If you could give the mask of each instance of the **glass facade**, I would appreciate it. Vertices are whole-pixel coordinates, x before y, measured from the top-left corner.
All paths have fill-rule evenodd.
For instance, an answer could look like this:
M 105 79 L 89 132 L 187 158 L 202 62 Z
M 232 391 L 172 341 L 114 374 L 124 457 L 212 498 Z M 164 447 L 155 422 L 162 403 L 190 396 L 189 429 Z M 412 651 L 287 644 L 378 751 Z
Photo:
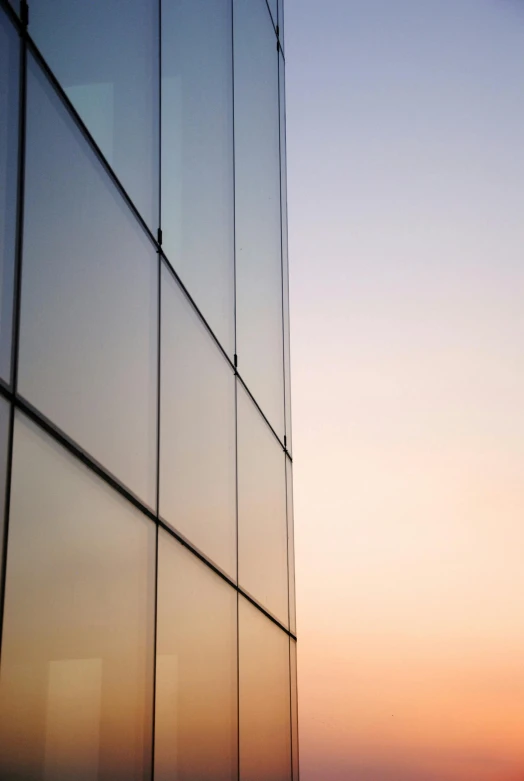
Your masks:
M 283 23 L 283 0 L 97 0 L 87 3 L 65 0 L 0 0 L 0 776 L 15 781 L 212 781 L 298 781 L 298 747 L 290 385 Z

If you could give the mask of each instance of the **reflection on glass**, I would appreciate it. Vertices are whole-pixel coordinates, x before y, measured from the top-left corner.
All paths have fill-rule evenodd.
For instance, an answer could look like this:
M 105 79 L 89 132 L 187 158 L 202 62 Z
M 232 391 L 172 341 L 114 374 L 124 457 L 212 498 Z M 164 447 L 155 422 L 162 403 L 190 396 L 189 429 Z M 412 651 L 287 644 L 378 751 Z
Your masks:
M 151 244 L 121 199 L 31 56 L 28 62 L 28 86 L 25 215 L 20 344 L 19 392 L 148 504 L 156 505 L 156 465 L 157 257 Z
M 5 517 L 4 519 L 5 497 L 6 482 L 7 470 L 8 446 L 10 405 L 4 398 L 0 396 L 0 562 L 4 561 L 3 560 L 4 530 Z M 0 584 L 0 600 L 2 596 L 1 582 Z
M 279 35 L 279 39 L 282 46 L 284 46 L 284 0 L 278 0 L 278 15 Z
M 162 0 L 162 225 L 164 250 L 222 345 L 231 357 L 234 352 L 234 269 L 232 47 L 231 0 Z
M 19 39 L 11 23 L 0 7 L 0 375 L 5 381 L 10 382 L 11 341 L 12 331 L 14 262 L 16 235 L 18 147 L 19 50 Z
M 298 727 L 298 708 L 297 685 L 297 643 L 290 638 L 290 660 L 291 682 L 291 725 L 292 747 L 292 765 L 293 781 L 298 781 L 299 777 L 299 750 Z
M 237 604 L 236 591 L 212 571 L 165 531 L 159 530 L 155 749 L 155 781 L 233 781 L 237 779 Z
M 279 59 L 280 119 L 281 158 L 281 192 L 282 214 L 282 262 L 283 286 L 284 368 L 285 406 L 285 420 L 286 444 L 288 451 L 292 454 L 291 405 L 290 343 L 289 292 L 288 234 L 287 205 L 287 174 L 285 96 L 285 67 L 284 58 L 280 54 Z
M 285 458 L 280 445 L 239 382 L 237 395 L 238 433 L 238 515 L 239 585 L 285 625 L 288 626 L 288 579 L 286 509 Z
M 278 56 L 274 30 L 265 4 L 259 0 L 234 0 L 235 124 L 235 176 L 237 327 L 237 348 L 239 372 L 280 437 L 284 436 L 284 404 L 281 241 Z
M 29 31 L 61 85 L 151 230 L 155 232 L 158 226 L 158 129 L 159 121 L 158 78 L 159 43 L 158 22 L 158 3 L 147 0 L 127 0 L 123 3 L 109 3 L 105 0 L 90 0 L 86 3 L 69 0 L 33 0 L 30 4 Z
M 295 588 L 295 556 L 294 533 L 293 487 L 292 462 L 286 456 L 286 497 L 287 519 L 288 547 L 289 596 L 289 628 L 292 633 L 296 635 L 296 611 Z
M 240 740 L 240 777 L 242 781 L 291 781 L 290 716 L 289 637 L 244 598 L 239 595 L 239 706 Z
M 143 781 L 150 777 L 153 650 L 154 565 L 155 527 L 151 522 L 21 415 L 15 421 L 9 538 L 0 689 L 0 778 L 28 781 Z
M 232 370 L 169 270 L 162 267 L 161 401 L 160 512 L 162 517 L 232 578 L 236 579 L 235 380 Z

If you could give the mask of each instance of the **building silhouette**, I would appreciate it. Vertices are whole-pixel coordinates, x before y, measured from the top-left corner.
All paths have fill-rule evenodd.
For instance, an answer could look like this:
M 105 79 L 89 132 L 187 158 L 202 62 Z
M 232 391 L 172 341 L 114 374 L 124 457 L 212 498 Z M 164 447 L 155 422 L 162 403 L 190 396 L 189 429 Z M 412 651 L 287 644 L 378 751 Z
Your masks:
M 0 487 L 5 496 L 1 526 L 0 779 L 12 781 L 227 781 L 297 781 L 298 762 L 290 398 L 283 13 L 283 0 L 32 0 L 0 0 Z

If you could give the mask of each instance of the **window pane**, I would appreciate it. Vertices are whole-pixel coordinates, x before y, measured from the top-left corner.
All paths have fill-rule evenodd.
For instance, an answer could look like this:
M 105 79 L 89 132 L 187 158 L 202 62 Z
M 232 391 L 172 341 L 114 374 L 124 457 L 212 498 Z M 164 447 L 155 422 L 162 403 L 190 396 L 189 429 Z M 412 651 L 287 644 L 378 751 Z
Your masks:
M 289 289 L 288 237 L 287 202 L 287 173 L 286 140 L 285 87 L 285 64 L 282 54 L 279 59 L 280 119 L 281 154 L 281 192 L 282 214 L 282 244 L 283 290 L 284 340 L 284 372 L 285 394 L 285 430 L 287 439 L 286 443 L 288 451 L 292 454 L 291 403 L 290 345 Z
M 129 211 L 35 62 L 29 57 L 27 126 L 26 189 L 19 379 L 19 392 L 148 504 L 156 506 L 156 401 L 157 349 L 157 257 L 152 245 Z
M 168 269 L 162 269 L 161 408 L 160 514 L 163 518 L 231 577 L 236 580 L 236 531 L 235 416 L 235 381 L 233 372 L 212 338 Z
M 155 781 L 194 781 L 199 778 L 216 781 L 232 781 L 238 778 L 237 729 L 237 594 L 233 589 L 166 532 L 159 530 L 156 702 L 155 739 Z
M 286 480 L 287 486 L 286 491 L 287 513 L 288 549 L 289 593 L 289 601 L 290 631 L 296 635 L 296 611 L 295 588 L 295 556 L 294 533 L 293 485 L 292 468 L 292 464 L 289 458 L 286 458 Z
M 278 14 L 279 36 L 280 42 L 283 47 L 284 45 L 284 0 L 278 0 Z
M 288 593 L 285 456 L 275 437 L 239 382 L 238 387 L 238 485 L 239 585 L 285 625 L 288 626 Z
M 276 27 L 277 21 L 277 0 L 267 0 L 271 14 L 273 20 Z
M 1 562 L 3 562 L 4 529 L 5 495 L 7 470 L 8 448 L 9 426 L 10 404 L 2 397 L 0 397 L 0 576 L 1 574 Z M 0 582 L 0 601 L 2 597 L 2 588 Z
M 232 43 L 231 0 L 162 0 L 162 222 L 164 250 L 219 340 L 230 356 L 234 354 L 233 116 L 232 99 Z
M 0 693 L 0 778 L 24 781 L 131 781 L 150 778 L 152 685 L 155 528 L 144 516 L 21 415 L 15 422 L 13 465 Z
M 29 31 L 61 85 L 151 230 L 155 232 L 158 226 L 158 129 L 159 125 L 158 74 L 159 48 L 158 3 L 147 0 L 130 0 L 109 3 L 105 0 L 90 0 L 86 2 L 67 0 L 31 0 Z
M 260 0 L 234 0 L 235 128 L 237 319 L 237 350 L 240 374 L 280 437 L 284 434 L 282 293 L 278 80 L 278 57 L 274 30 L 266 8 Z
M 19 38 L 5 13 L 0 7 L 0 375 L 6 382 L 10 382 L 11 345 L 13 310 L 13 288 L 16 235 L 17 200 L 18 139 L 19 57 Z
M 239 595 L 239 705 L 240 733 L 240 781 L 289 781 L 291 774 L 289 648 L 289 637 L 245 599 Z
M 297 646 L 296 642 L 290 639 L 291 699 L 291 723 L 292 745 L 292 757 L 293 781 L 298 781 L 299 777 L 299 751 L 298 728 L 298 710 L 297 687 Z

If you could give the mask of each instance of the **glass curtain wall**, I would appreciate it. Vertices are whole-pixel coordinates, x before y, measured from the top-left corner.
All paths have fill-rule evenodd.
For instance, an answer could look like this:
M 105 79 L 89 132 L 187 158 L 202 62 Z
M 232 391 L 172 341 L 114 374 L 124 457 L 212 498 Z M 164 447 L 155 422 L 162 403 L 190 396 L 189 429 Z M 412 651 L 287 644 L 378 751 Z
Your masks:
M 286 183 L 283 0 L 30 0 L 0 0 L 0 777 L 16 781 L 126 781 L 176 778 L 180 781 L 297 781 L 299 775 L 294 577 Z

